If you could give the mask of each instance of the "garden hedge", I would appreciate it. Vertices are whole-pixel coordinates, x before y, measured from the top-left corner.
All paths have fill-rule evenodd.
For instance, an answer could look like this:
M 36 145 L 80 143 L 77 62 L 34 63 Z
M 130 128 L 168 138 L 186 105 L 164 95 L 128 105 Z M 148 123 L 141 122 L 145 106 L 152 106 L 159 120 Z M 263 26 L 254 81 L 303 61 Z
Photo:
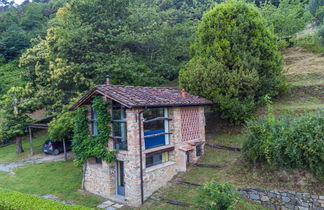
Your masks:
M 90 209 L 85 207 L 74 205 L 68 205 L 54 201 L 50 200 L 48 200 L 35 196 L 21 193 L 3 189 L 0 189 L 0 209 L 3 210 L 57 210 L 76 210 L 74 209 L 83 210 L 87 210 Z

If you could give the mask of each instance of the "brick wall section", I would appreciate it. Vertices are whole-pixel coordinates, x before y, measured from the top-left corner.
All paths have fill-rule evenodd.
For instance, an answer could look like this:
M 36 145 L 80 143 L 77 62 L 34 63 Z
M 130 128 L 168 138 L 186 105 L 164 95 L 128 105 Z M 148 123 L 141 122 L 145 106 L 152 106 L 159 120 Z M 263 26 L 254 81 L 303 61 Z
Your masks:
M 198 139 L 200 136 L 200 127 L 202 126 L 200 122 L 199 111 L 199 107 L 184 107 L 180 109 L 181 117 L 181 140 L 185 142 L 188 141 Z

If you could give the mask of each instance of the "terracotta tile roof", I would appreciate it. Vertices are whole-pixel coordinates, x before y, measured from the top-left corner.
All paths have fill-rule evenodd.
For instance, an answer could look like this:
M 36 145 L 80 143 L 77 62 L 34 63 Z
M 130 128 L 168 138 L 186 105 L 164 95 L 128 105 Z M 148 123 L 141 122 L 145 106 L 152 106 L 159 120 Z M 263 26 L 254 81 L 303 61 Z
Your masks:
M 105 85 L 99 85 L 90 91 L 75 104 L 71 109 L 75 109 L 85 103 L 90 99 L 92 95 L 96 94 L 100 94 L 105 96 L 129 108 L 146 107 L 157 107 L 180 106 L 197 106 L 210 105 L 214 103 L 204 98 L 198 96 L 192 95 L 186 92 L 184 98 L 182 95 L 182 90 L 177 88 L 148 87 L 136 86 Z

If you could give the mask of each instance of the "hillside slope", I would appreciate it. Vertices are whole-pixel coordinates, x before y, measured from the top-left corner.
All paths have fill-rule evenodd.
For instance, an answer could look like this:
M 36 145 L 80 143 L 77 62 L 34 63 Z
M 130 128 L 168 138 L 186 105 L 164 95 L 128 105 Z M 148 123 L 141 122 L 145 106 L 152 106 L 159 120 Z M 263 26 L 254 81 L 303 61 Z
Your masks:
M 315 110 L 320 108 L 324 108 L 324 54 L 315 54 L 304 49 L 295 47 L 287 49 L 283 54 L 285 63 L 285 75 L 287 79 L 289 86 L 287 92 L 280 95 L 274 99 L 274 108 L 277 110 L 292 111 L 311 110 Z M 264 110 L 264 107 L 261 109 Z

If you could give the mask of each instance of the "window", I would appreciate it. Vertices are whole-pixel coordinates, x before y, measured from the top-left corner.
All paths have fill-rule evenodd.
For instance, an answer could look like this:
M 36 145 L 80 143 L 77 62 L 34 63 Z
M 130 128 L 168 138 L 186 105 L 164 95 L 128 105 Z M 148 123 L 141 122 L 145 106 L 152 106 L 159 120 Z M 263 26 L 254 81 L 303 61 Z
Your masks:
M 96 156 L 95 160 L 96 164 L 102 164 L 102 159 L 101 158 L 97 158 Z
M 90 121 L 91 127 L 91 134 L 94 135 L 98 135 L 97 119 L 97 116 L 95 111 L 93 107 L 91 107 L 91 117 Z
M 144 133 L 145 147 L 146 149 L 155 147 L 159 146 L 168 145 L 170 141 L 169 124 L 168 109 L 166 108 L 153 108 L 149 109 L 145 109 L 143 113 L 144 121 Z
M 146 159 L 146 166 L 147 168 L 152 166 L 156 165 L 169 161 L 169 152 L 167 151 L 165 152 L 160 152 L 149 154 L 147 154 Z
M 122 105 L 118 103 L 113 101 L 112 106 L 112 132 L 114 141 L 114 145 L 115 149 L 120 150 L 127 150 L 127 135 L 126 116 L 126 112 L 125 108 L 121 106 Z
M 197 145 L 196 148 L 196 156 L 201 156 L 202 152 L 202 150 L 201 145 Z

